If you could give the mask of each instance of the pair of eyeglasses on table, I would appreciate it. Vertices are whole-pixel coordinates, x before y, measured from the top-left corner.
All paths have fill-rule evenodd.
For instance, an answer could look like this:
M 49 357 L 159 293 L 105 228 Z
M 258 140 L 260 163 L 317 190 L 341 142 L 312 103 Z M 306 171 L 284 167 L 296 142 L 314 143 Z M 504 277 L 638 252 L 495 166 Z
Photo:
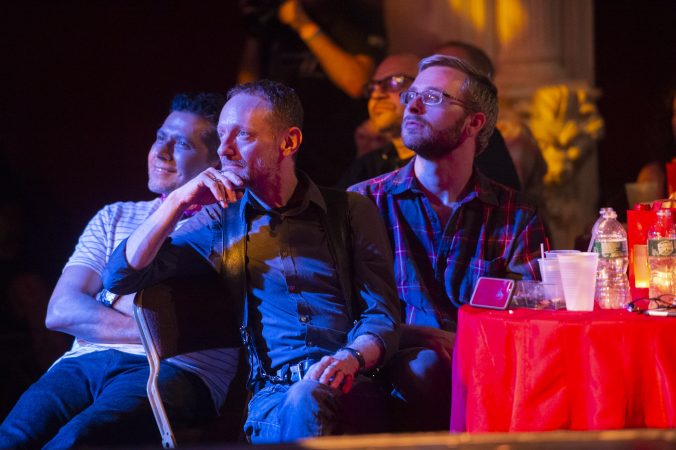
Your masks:
M 639 314 L 644 314 L 654 316 L 676 316 L 676 295 L 672 294 L 663 294 L 656 297 L 648 297 L 636 299 L 626 305 L 625 309 L 630 312 L 635 312 Z

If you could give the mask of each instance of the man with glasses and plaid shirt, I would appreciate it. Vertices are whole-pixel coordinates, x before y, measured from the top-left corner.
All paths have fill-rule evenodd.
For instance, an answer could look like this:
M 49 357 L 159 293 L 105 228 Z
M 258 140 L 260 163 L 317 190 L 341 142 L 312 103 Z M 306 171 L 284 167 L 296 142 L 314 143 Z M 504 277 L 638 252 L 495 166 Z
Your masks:
M 370 81 L 364 86 L 364 93 L 368 100 L 369 124 L 387 143 L 381 147 L 357 157 L 335 186 L 344 189 L 351 185 L 400 168 L 407 164 L 416 153 L 405 146 L 401 138 L 401 126 L 405 106 L 400 101 L 400 94 L 411 85 L 417 73 L 418 56 L 411 54 L 394 54 L 389 56 L 378 65 Z M 516 169 L 499 129 L 494 129 L 485 148 L 477 158 L 476 164 L 480 171 L 494 180 L 520 191 L 521 187 Z M 459 55 L 452 54 L 468 61 L 489 77 L 493 69 L 487 70 L 483 59 L 476 55 L 483 55 L 490 66 L 490 62 L 481 49 L 467 45 L 473 52 L 466 51 Z M 452 47 L 442 47 L 444 55 Z
M 366 195 L 376 203 L 386 223 L 395 254 L 395 275 L 405 323 L 402 327 L 401 351 L 390 361 L 385 372 L 402 409 L 398 415 L 400 429 L 415 430 L 448 429 L 450 416 L 451 364 L 458 308 L 469 301 L 477 279 L 481 276 L 533 279 L 537 276 L 536 263 L 540 243 L 544 241 L 544 229 L 534 207 L 524 202 L 518 192 L 490 180 L 475 167 L 475 156 L 484 149 L 494 128 L 497 116 L 497 89 L 487 77 L 463 60 L 455 57 L 434 55 L 419 62 L 419 73 L 409 88 L 399 96 L 405 107 L 401 132 L 404 145 L 417 155 L 403 168 L 353 186 L 349 189 Z

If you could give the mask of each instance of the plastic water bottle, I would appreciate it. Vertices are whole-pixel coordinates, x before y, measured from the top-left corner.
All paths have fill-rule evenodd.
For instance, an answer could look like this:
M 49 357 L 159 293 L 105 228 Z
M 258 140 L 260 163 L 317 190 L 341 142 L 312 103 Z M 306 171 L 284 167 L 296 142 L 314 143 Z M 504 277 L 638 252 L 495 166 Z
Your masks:
M 648 232 L 648 261 L 650 268 L 650 274 L 649 297 L 655 297 L 664 294 L 676 294 L 676 276 L 674 272 L 676 269 L 676 233 L 670 209 L 661 209 L 657 211 L 657 220 L 655 224 Z
M 596 301 L 600 308 L 607 309 L 617 309 L 622 308 L 631 301 L 630 287 L 627 276 L 628 261 L 627 242 L 627 233 L 617 219 L 617 213 L 611 208 L 601 208 L 600 215 L 592 230 L 593 250 L 599 254 L 596 287 Z

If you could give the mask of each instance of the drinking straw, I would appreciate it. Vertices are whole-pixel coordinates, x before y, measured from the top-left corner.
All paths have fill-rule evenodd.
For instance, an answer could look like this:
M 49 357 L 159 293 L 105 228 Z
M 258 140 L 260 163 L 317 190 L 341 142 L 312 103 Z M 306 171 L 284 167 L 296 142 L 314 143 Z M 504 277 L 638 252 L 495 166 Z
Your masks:
M 592 251 L 594 242 L 596 237 L 597 231 L 597 230 L 595 227 L 592 231 L 592 233 L 590 241 L 588 247 L 587 252 L 591 252 Z

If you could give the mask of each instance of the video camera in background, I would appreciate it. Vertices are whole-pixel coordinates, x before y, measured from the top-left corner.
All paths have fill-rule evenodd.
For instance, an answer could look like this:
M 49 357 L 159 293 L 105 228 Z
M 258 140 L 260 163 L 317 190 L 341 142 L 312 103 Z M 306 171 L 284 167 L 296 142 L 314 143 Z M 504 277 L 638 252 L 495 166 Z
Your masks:
M 278 7 L 286 0 L 240 0 L 239 5 L 247 34 L 256 37 L 261 36 L 269 25 L 277 21 L 277 13 Z

